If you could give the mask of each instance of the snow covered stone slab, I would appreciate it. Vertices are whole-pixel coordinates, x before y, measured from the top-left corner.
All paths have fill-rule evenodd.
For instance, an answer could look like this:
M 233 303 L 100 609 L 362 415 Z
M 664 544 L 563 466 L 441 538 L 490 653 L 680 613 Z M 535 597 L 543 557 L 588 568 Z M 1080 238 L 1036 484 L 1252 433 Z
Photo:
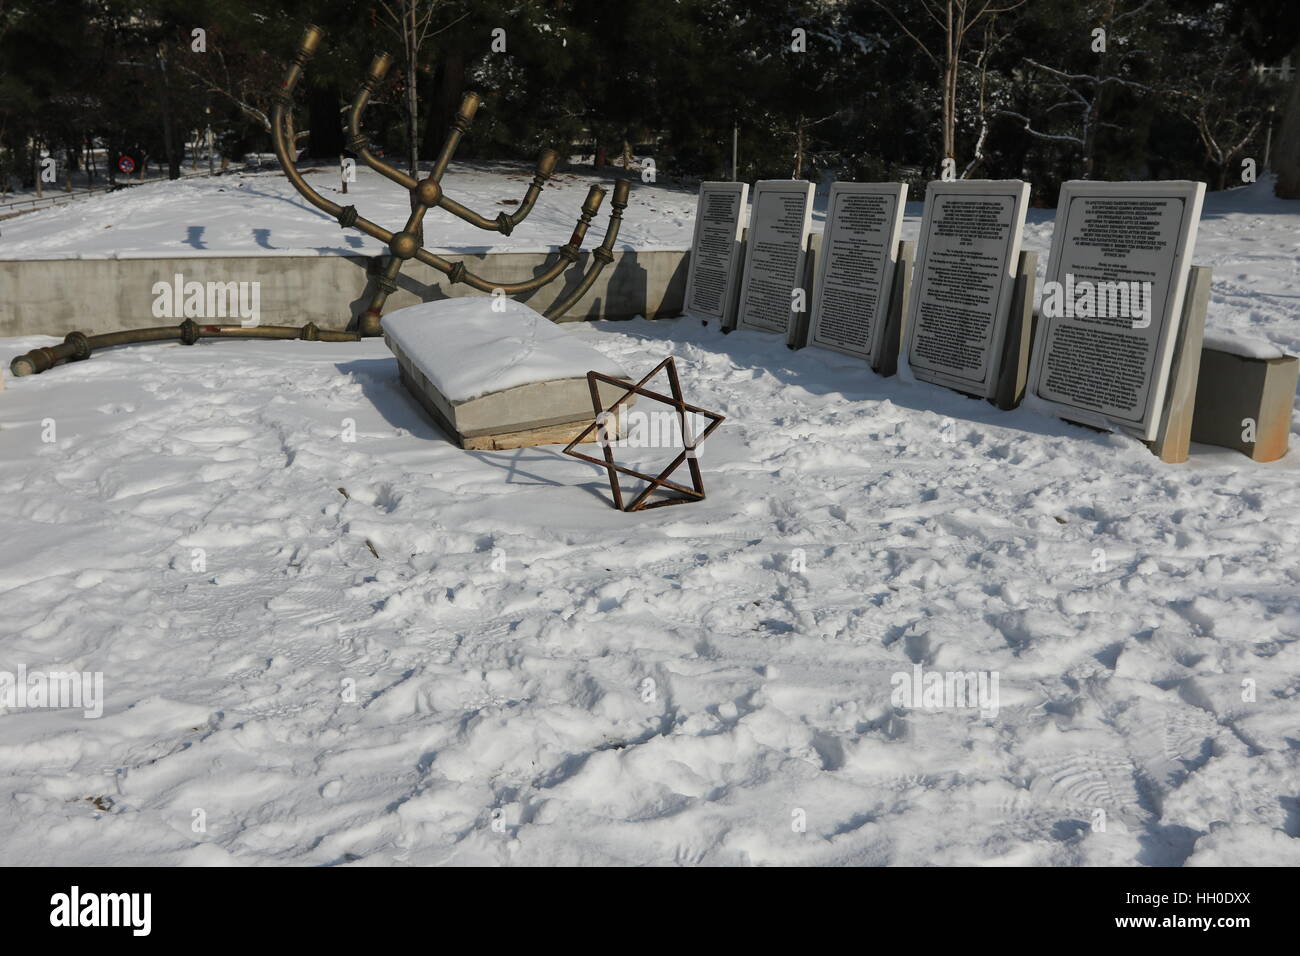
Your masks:
M 1236 449 L 1260 463 L 1283 458 L 1288 449 L 1293 402 L 1300 373 L 1300 358 L 1285 354 L 1268 343 L 1248 343 L 1228 349 L 1218 347 L 1216 338 L 1216 346 L 1202 348 L 1190 440 Z
M 625 381 L 628 375 L 619 365 L 524 304 L 506 298 L 466 297 L 419 304 L 390 313 L 381 320 L 386 342 L 396 356 L 405 388 L 462 448 L 495 449 L 568 442 L 594 419 L 586 373 L 593 370 Z M 612 403 L 621 393 L 612 386 L 601 385 L 601 400 Z
M 1285 357 L 1285 353 L 1266 339 L 1234 333 L 1207 330 L 1203 337 L 1203 349 L 1211 349 L 1240 357 L 1261 360 L 1279 359 Z

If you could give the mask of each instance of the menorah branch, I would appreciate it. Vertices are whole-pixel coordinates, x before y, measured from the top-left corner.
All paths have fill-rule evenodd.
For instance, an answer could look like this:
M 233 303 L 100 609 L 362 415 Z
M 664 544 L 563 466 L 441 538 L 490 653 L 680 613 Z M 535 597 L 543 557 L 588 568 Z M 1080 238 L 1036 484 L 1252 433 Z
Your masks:
M 380 160 L 370 151 L 368 141 L 360 130 L 360 119 L 376 86 L 381 82 L 391 66 L 392 58 L 387 52 L 374 57 L 364 82 L 349 111 L 349 148 L 366 164 L 387 178 L 407 189 L 416 189 L 419 184 L 413 177 Z
M 275 99 L 271 116 L 273 147 L 283 170 L 293 186 L 310 203 L 338 220 L 342 226 L 355 228 L 386 244 L 392 240 L 392 233 L 356 214 L 355 206 L 344 207 L 322 196 L 307 183 L 297 168 L 295 159 L 290 150 L 291 140 L 288 135 L 293 91 L 301 77 L 303 68 L 314 53 L 321 39 L 321 31 L 318 27 L 309 26 Z
M 578 302 L 589 290 L 605 267 L 613 261 L 613 249 L 622 223 L 622 211 L 627 207 L 631 184 L 625 179 L 616 181 L 609 223 L 602 243 L 593 252 L 593 262 L 581 281 L 569 295 L 553 304 L 544 314 L 549 318 L 556 318 L 564 314 Z
M 496 219 L 488 219 L 443 194 L 437 202 L 440 207 L 467 222 L 481 229 L 498 232 L 507 236 L 530 214 L 546 182 L 552 174 L 559 158 L 555 150 L 545 149 L 540 155 L 537 162 L 534 177 L 526 191 L 524 198 L 514 213 L 500 213 Z

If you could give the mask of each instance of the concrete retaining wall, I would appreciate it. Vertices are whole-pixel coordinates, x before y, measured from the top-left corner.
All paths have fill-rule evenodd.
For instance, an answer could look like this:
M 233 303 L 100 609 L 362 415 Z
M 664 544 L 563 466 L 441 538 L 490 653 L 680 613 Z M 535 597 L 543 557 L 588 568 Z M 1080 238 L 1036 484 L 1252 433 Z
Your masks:
M 153 285 L 182 273 L 185 281 L 224 282 L 256 281 L 260 283 L 260 325 L 301 325 L 310 321 L 322 328 L 344 329 L 354 314 L 363 310 L 374 287 L 374 273 L 382 267 L 382 257 L 330 256 L 213 257 L 93 260 L 0 260 L 0 337 L 34 334 L 62 335 L 74 330 L 95 333 L 179 323 L 185 316 L 155 317 Z M 627 251 L 618 252 L 587 295 L 569 311 L 564 320 L 676 316 L 682 312 L 688 263 L 687 251 Z M 480 293 L 463 284 L 450 286 L 445 276 L 428 266 L 411 260 L 402 268 L 398 291 L 388 298 L 385 312 L 419 302 Z M 539 274 L 554 258 L 543 253 L 490 253 L 483 255 L 457 255 L 470 270 L 489 279 L 513 283 Z M 592 260 L 586 253 L 553 283 L 516 299 L 542 311 L 575 286 Z

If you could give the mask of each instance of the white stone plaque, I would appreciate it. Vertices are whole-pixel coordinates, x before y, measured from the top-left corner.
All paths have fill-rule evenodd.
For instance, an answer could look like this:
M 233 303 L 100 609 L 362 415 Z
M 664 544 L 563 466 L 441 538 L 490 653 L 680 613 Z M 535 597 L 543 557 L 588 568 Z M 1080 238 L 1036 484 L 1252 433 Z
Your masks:
M 744 183 L 720 182 L 705 182 L 700 185 L 685 297 L 685 311 L 703 317 L 710 317 L 728 323 L 734 309 L 737 271 L 740 267 L 740 243 L 747 206 L 748 185 Z
M 745 265 L 737 313 L 737 327 L 787 335 L 790 326 L 794 290 L 803 288 L 806 251 L 810 233 L 814 183 L 802 180 L 764 180 L 756 183 L 753 206 L 750 216 Z M 807 308 L 808 290 L 804 289 L 804 301 Z
M 1120 183 L 1070 181 L 1061 189 L 1030 374 L 1029 402 L 1059 416 L 1099 427 L 1118 428 L 1147 441 L 1155 439 L 1159 430 L 1186 284 L 1205 188 L 1204 183 L 1185 181 Z
M 928 184 L 907 325 L 907 338 L 899 368 L 900 377 L 928 381 L 982 397 L 992 397 L 996 391 L 1030 186 L 1021 180 L 952 181 Z
M 907 191 L 905 184 L 835 182 L 831 187 L 820 253 L 816 267 L 817 276 L 811 314 L 809 344 L 842 352 L 877 363 L 882 346 Z

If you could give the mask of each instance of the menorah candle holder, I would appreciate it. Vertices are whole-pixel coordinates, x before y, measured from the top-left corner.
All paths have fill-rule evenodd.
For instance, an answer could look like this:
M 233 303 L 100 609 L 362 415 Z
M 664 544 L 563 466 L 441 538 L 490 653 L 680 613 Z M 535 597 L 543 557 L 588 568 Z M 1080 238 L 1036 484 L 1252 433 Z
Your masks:
M 413 259 L 434 267 L 453 283 L 464 283 L 481 292 L 515 295 L 538 289 L 559 277 L 568 266 L 577 262 L 585 235 L 606 194 L 600 185 L 591 185 L 570 240 L 557 249 L 555 261 L 533 278 L 516 282 L 493 281 L 473 273 L 460 261 L 449 260 L 426 249 L 422 244 L 421 227 L 427 210 L 437 207 L 478 228 L 508 236 L 530 213 L 560 158 L 554 150 L 546 149 L 539 155 L 533 178 L 519 207 L 512 213 L 501 212 L 494 220 L 480 215 L 445 194 L 441 180 L 463 136 L 469 130 L 482 99 L 476 92 L 466 92 L 429 175 L 419 180 L 376 157 L 360 128 L 362 115 L 374 91 L 390 69 L 392 58 L 387 52 L 375 57 L 349 112 L 349 146 L 359 160 L 411 193 L 411 212 L 403 229 L 394 233 L 359 215 L 354 205 L 340 206 L 316 192 L 298 171 L 290 147 L 293 141 L 292 119 L 293 93 L 306 65 L 321 43 L 322 30 L 309 25 L 274 101 L 271 124 L 275 151 L 286 176 L 305 200 L 338 220 L 343 228 L 353 228 L 386 244 L 392 255 L 378 278 L 367 309 L 354 319 L 356 330 L 363 336 L 380 336 L 382 310 L 387 299 L 397 288 L 396 280 L 404 262 Z M 544 314 L 553 320 L 566 313 L 590 289 L 605 266 L 614 260 L 613 251 L 631 186 L 626 179 L 615 183 L 608 229 L 600 246 L 593 251 L 593 262 L 570 294 L 552 304 Z
M 517 282 L 495 282 L 474 274 L 461 261 L 452 261 L 423 248 L 420 228 L 427 210 L 436 206 L 479 228 L 507 236 L 529 215 L 560 158 L 554 150 L 544 149 L 537 161 L 535 174 L 518 209 L 490 220 L 445 195 L 440 180 L 482 101 L 477 93 L 466 93 L 430 174 L 419 181 L 376 158 L 360 129 L 360 118 L 373 92 L 392 64 L 389 54 L 374 58 L 349 114 L 350 146 L 364 163 L 411 192 L 411 212 L 404 228 L 394 233 L 360 216 L 354 206 L 341 206 L 315 192 L 298 171 L 290 147 L 297 139 L 292 116 L 292 95 L 306 65 L 320 44 L 322 30 L 309 26 L 274 99 L 272 130 L 275 151 L 287 178 L 308 202 L 337 219 L 342 227 L 356 229 L 386 244 L 392 255 L 378 279 L 367 309 L 351 322 L 347 331 L 324 330 L 311 321 L 300 327 L 199 324 L 189 318 L 175 326 L 143 328 L 97 334 L 71 331 L 59 345 L 40 347 L 15 357 L 9 366 L 16 377 L 39 374 L 58 365 L 86 360 L 98 349 L 171 340 L 190 346 L 202 339 L 296 339 L 308 341 L 343 342 L 382 334 L 380 318 L 386 298 L 397 289 L 396 279 L 404 262 L 413 258 L 442 272 L 454 283 L 462 282 L 484 293 L 522 294 L 551 283 L 579 259 L 584 237 L 606 194 L 600 185 L 591 185 L 570 240 L 556 251 L 556 260 L 531 279 Z M 544 314 L 550 320 L 566 314 L 587 292 L 610 262 L 631 187 L 627 179 L 615 182 L 608 229 L 585 274 L 568 295 L 554 302 Z

